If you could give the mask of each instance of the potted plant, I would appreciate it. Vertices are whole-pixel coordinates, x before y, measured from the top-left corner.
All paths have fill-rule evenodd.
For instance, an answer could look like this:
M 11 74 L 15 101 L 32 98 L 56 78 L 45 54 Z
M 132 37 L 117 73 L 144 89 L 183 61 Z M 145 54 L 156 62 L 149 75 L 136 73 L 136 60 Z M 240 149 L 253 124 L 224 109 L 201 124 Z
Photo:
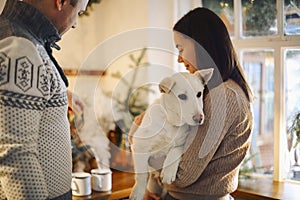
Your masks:
M 111 167 L 116 169 L 123 170 L 127 170 L 133 167 L 131 161 L 129 154 L 130 150 L 130 145 L 128 139 L 128 135 L 132 122 L 133 118 L 138 115 L 145 111 L 148 106 L 148 94 L 156 92 L 151 88 L 151 85 L 146 85 L 142 87 L 137 87 L 139 83 L 138 77 L 142 75 L 139 72 L 139 68 L 144 67 L 149 65 L 149 63 L 144 61 L 145 59 L 147 48 L 144 48 L 139 52 L 129 54 L 129 63 L 127 67 L 129 71 L 133 72 L 128 76 L 126 76 L 127 72 L 125 73 L 120 70 L 109 72 L 108 71 L 106 75 L 113 79 L 118 81 L 119 85 L 118 86 L 123 89 L 116 92 L 117 91 L 104 91 L 103 94 L 107 97 L 112 100 L 113 112 L 114 117 L 115 129 L 110 131 L 108 134 L 108 137 L 112 143 L 111 151 L 112 157 L 111 163 Z
M 290 164 L 292 164 L 293 176 L 294 179 L 300 180 L 300 164 L 299 160 L 300 156 L 300 113 L 297 113 L 294 117 L 292 121 L 291 125 L 288 129 L 288 135 L 289 149 L 293 156 L 293 162 Z

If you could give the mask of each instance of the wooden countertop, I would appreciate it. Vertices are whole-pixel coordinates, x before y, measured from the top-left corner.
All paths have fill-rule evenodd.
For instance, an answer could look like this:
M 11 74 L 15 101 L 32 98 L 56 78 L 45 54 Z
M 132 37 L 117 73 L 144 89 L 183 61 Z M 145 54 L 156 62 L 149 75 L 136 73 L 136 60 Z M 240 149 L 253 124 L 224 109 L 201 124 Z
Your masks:
M 237 199 L 248 200 L 272 200 L 276 199 L 285 200 L 300 200 L 299 194 L 300 188 L 300 184 L 284 182 L 277 182 L 269 179 L 257 178 L 250 179 L 240 180 L 238 189 L 231 195 Z M 99 192 L 93 191 L 91 195 L 82 197 L 73 196 L 71 200 L 109 200 L 126 199 L 130 196 L 131 189 L 135 182 L 133 173 L 122 172 L 118 171 L 113 171 L 112 176 L 112 190 L 109 192 Z
M 240 179 L 238 188 L 233 194 L 232 192 L 232 196 L 239 199 L 248 200 L 254 200 L 252 199 L 259 200 L 277 199 L 284 200 L 299 200 L 300 198 L 300 184 L 287 182 L 279 182 L 268 179 L 258 178 L 252 178 L 250 179 L 241 180 Z
M 80 197 L 76 196 L 72 196 L 72 200 L 114 200 L 119 199 L 126 198 L 130 195 L 131 189 L 135 182 L 133 173 L 122 172 L 118 171 L 113 171 L 112 174 L 112 190 L 109 192 L 100 192 L 92 191 L 92 194 L 88 196 L 84 196 Z

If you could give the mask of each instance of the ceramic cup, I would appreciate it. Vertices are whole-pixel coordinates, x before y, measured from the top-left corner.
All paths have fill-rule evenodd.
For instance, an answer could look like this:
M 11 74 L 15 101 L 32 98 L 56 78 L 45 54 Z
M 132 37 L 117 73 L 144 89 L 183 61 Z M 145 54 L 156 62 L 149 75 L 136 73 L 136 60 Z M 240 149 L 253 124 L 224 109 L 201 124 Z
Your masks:
M 89 173 L 81 172 L 74 172 L 76 173 L 72 173 L 72 182 L 71 187 L 72 191 L 72 195 L 77 196 L 83 196 L 90 195 L 92 191 L 91 188 L 91 176 Z
M 91 170 L 92 178 L 92 189 L 96 191 L 102 191 L 100 192 L 110 191 L 112 188 L 112 174 L 111 170 L 107 169 L 93 169 Z

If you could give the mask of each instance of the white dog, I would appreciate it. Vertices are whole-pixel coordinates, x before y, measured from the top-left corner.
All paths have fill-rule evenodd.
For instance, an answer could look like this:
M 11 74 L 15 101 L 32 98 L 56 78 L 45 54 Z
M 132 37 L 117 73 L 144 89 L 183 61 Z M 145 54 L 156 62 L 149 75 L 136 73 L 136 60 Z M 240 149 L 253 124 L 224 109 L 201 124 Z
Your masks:
M 160 99 L 150 106 L 147 110 L 141 124 L 135 133 L 132 139 L 133 143 L 132 148 L 135 173 L 135 184 L 130 196 L 130 200 L 143 200 L 146 189 L 149 169 L 148 161 L 150 157 L 161 156 L 165 155 L 166 156 L 160 176 L 162 179 L 162 183 L 170 184 L 175 180 L 178 167 L 186 139 L 189 132 L 190 126 L 196 126 L 202 124 L 204 120 L 203 107 L 203 93 L 204 87 L 210 79 L 213 73 L 213 69 L 198 70 L 193 74 L 185 72 L 176 73 L 172 76 L 164 79 L 159 83 L 159 88 L 162 93 Z

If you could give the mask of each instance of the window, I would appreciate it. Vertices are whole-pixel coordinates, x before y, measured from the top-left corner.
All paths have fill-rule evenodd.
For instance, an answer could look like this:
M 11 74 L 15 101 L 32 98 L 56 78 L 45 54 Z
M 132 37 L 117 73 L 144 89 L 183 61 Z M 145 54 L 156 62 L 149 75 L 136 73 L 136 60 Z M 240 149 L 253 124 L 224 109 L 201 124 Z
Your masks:
M 254 0 L 201 0 L 202 6 L 209 8 L 218 14 L 223 20 L 229 31 L 243 67 L 256 97 L 253 106 L 255 122 L 253 133 L 250 164 L 255 170 L 256 174 L 271 177 L 275 180 L 293 180 L 300 181 L 300 143 L 296 148 L 297 141 L 300 142 L 300 133 L 296 134 L 289 133 L 293 120 L 300 112 L 300 14 L 300 0 L 266 0 L 262 1 Z
M 206 7 L 218 14 L 225 24 L 228 30 L 230 35 L 233 36 L 234 34 L 234 13 L 233 0 L 224 1 L 214 0 L 202 0 L 203 7 Z
M 290 1 L 285 0 L 284 14 L 285 20 L 284 27 L 284 31 L 286 35 L 299 35 L 300 33 L 300 14 L 299 5 L 299 1 L 294 1 L 290 0 Z
M 291 130 L 292 126 L 297 124 L 293 120 L 298 119 L 300 111 L 300 81 L 299 77 L 300 73 L 300 49 L 286 49 L 284 52 L 285 61 L 284 59 L 284 69 L 286 78 L 285 87 L 285 97 L 286 101 L 285 106 L 286 107 L 285 112 L 286 117 L 287 121 L 286 120 L 288 130 Z M 299 131 L 298 129 L 298 133 L 292 131 L 288 131 L 288 150 L 289 154 L 288 155 L 290 166 L 287 177 L 291 179 L 300 181 L 300 147 L 299 143 L 300 139 Z M 296 127 L 297 129 L 300 127 Z
M 254 121 L 254 129 L 252 133 L 252 146 L 251 153 L 255 155 L 254 160 L 257 168 L 257 172 L 265 174 L 272 174 L 274 158 L 273 151 L 274 142 L 273 139 L 274 128 L 273 130 L 274 118 L 273 116 L 274 110 L 274 51 L 266 49 L 264 50 L 246 50 L 242 52 L 242 56 L 243 60 L 242 64 L 244 68 L 247 78 L 252 87 L 255 98 L 253 103 Z
M 242 20 L 243 24 L 242 29 L 243 36 L 251 37 L 262 36 L 274 35 L 277 34 L 278 30 L 276 26 L 277 22 L 276 14 L 277 14 L 276 4 L 276 0 L 254 1 L 256 0 L 242 0 Z

